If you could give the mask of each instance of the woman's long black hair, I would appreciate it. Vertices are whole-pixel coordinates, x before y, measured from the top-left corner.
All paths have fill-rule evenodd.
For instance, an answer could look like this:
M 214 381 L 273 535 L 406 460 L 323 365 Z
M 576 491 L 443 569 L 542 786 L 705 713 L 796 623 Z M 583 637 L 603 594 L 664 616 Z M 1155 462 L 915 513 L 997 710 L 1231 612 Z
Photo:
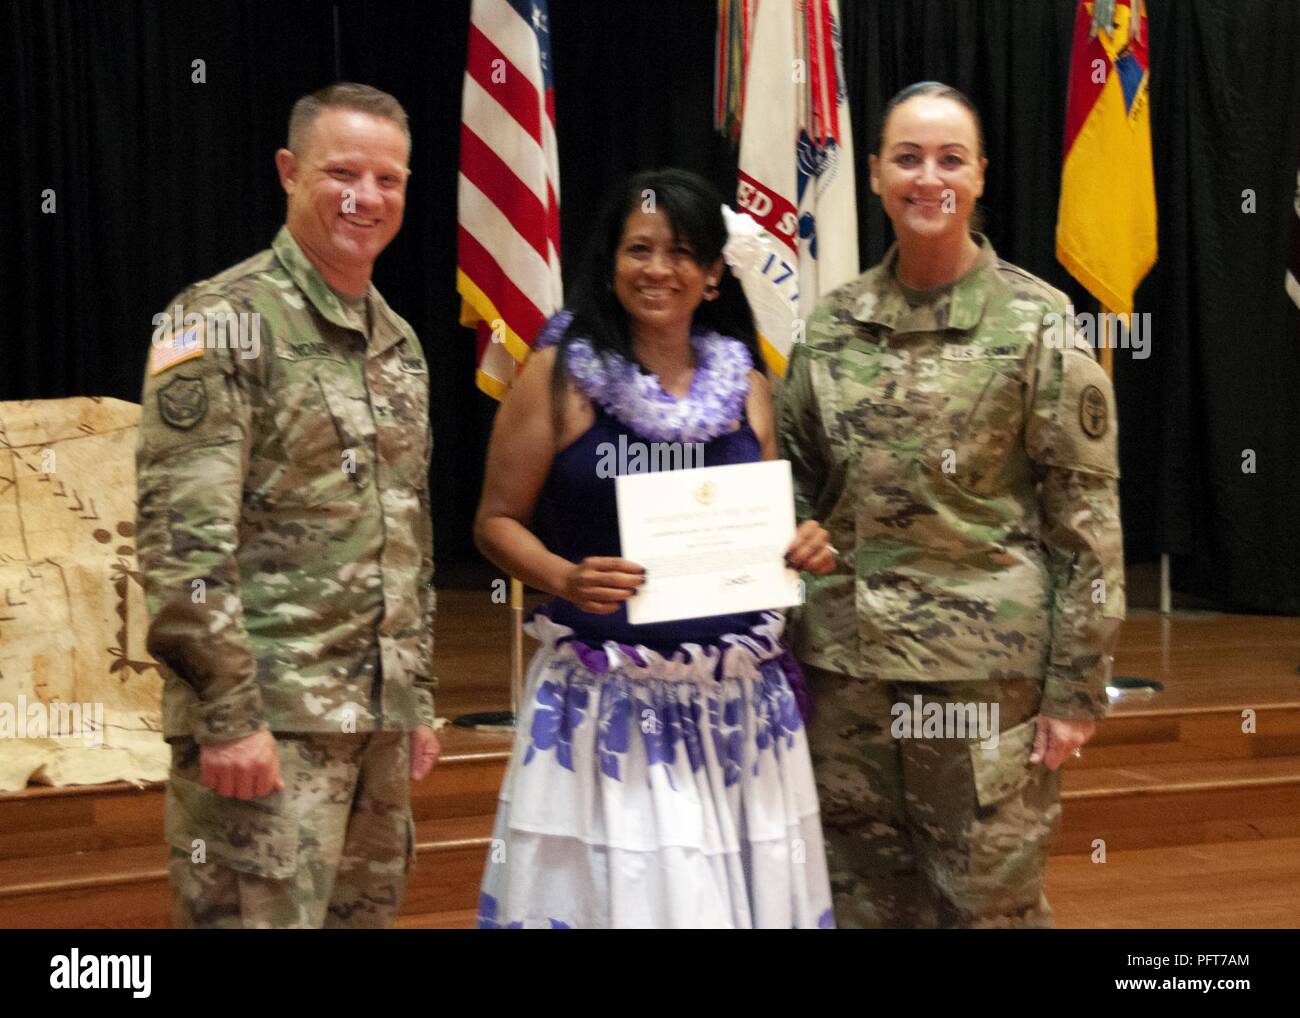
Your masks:
M 625 180 L 609 194 L 593 224 L 579 273 L 569 288 L 567 307 L 574 316 L 559 342 L 554 379 L 557 390 L 563 385 L 567 349 L 573 340 L 586 337 L 599 355 L 615 354 L 636 363 L 628 317 L 614 290 L 614 266 L 626 219 L 652 197 L 655 210 L 668 216 L 676 239 L 689 243 L 700 266 L 711 266 L 720 256 L 728 235 L 721 209 L 722 199 L 712 185 L 693 172 L 672 168 L 642 172 Z M 749 350 L 755 367 L 762 370 L 753 315 L 739 283 L 724 264 L 716 300 L 701 302 L 693 317 L 692 331 L 713 331 L 742 341 Z

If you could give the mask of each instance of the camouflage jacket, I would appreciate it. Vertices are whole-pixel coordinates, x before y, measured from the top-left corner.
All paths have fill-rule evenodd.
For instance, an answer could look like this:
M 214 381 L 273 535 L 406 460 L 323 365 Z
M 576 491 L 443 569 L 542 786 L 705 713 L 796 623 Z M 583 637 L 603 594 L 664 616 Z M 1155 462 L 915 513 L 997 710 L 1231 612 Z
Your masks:
M 792 462 L 797 517 L 821 520 L 841 554 L 840 569 L 823 577 L 807 576 L 807 602 L 792 615 L 792 640 L 799 657 L 815 666 L 863 678 L 913 682 L 1025 677 L 1045 680 L 1042 713 L 1061 718 L 1102 717 L 1106 709 L 1105 679 L 1125 608 L 1114 398 L 1110 382 L 1085 343 L 1076 347 L 1066 296 L 998 257 L 984 238 L 973 269 L 949 288 L 910 301 L 895 279 L 896 247 L 873 269 L 823 298 L 808 323 L 806 341 L 794 348 L 780 396 L 778 427 L 782 455 Z
M 432 625 L 435 607 L 429 491 L 428 368 L 415 333 L 370 286 L 363 315 L 336 298 L 285 227 L 269 249 L 185 291 L 158 317 L 144 383 L 137 458 L 139 556 L 151 619 L 147 648 L 164 665 L 163 734 L 212 744 L 261 730 L 309 732 L 404 730 L 433 722 Z

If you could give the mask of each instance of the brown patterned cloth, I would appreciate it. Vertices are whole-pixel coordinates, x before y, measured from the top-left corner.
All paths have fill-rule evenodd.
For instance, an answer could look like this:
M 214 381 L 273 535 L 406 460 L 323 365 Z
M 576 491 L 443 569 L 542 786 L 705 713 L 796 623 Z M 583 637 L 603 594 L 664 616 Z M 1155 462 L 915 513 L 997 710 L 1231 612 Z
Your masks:
M 0 403 L 0 791 L 15 791 L 31 782 L 58 785 L 160 780 L 167 774 L 168 752 L 160 732 L 160 675 L 144 649 L 147 618 L 135 554 L 135 449 L 140 407 L 114 399 L 72 398 L 61 400 Z

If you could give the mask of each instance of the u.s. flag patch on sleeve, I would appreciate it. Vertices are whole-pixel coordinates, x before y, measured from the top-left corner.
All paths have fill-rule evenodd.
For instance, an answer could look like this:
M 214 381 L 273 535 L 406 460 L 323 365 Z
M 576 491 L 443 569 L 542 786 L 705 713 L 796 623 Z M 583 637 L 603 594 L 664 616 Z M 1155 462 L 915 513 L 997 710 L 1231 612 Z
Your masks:
M 202 356 L 204 352 L 203 335 L 203 326 L 199 324 L 175 331 L 154 343 L 149 362 L 149 374 L 155 376 L 181 363 Z

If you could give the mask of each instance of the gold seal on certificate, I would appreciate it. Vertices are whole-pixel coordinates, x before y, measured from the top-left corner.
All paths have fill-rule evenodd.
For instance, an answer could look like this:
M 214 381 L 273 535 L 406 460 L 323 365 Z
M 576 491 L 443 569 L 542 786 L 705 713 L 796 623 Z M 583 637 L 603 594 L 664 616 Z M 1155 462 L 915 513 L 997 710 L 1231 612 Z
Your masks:
M 645 567 L 647 584 L 627 602 L 629 622 L 640 624 L 787 607 L 800 602 L 800 575 L 785 565 L 784 556 L 795 535 L 792 482 L 789 461 L 779 460 L 619 476 L 615 479 L 622 557 Z

